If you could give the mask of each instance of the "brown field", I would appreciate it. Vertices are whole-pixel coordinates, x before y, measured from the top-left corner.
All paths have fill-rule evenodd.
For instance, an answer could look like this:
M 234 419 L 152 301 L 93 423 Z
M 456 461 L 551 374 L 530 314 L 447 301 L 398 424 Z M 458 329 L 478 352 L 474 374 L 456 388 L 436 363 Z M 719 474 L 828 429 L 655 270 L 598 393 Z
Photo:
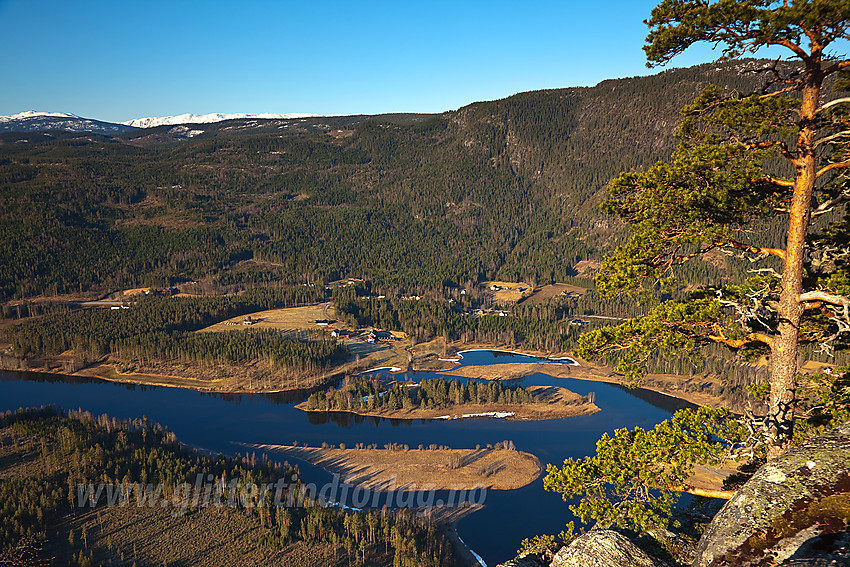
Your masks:
M 347 483 L 373 489 L 398 489 L 404 487 L 409 489 L 466 490 L 482 486 L 489 489 L 504 490 L 516 489 L 534 482 L 543 473 L 539 460 L 532 454 L 505 449 L 414 449 L 406 450 L 372 449 L 311 448 L 280 445 L 251 445 L 259 449 L 274 451 L 318 465 L 343 476 Z
M 319 566 L 343 566 L 348 564 L 346 551 L 343 545 L 294 543 L 279 551 L 260 543 L 259 537 L 268 530 L 262 528 L 257 515 L 247 516 L 243 511 L 225 507 L 206 507 L 180 514 L 171 509 L 139 507 L 132 504 L 125 507 L 114 506 L 81 513 L 64 519 L 57 528 L 56 543 L 47 547 L 55 556 L 70 559 L 63 548 L 67 543 L 70 531 L 74 530 L 79 547 L 84 547 L 81 537 L 82 529 L 87 531 L 87 549 L 106 564 L 125 565 L 193 565 L 218 566 L 287 565 L 308 567 Z
M 133 288 L 135 289 L 130 289 L 120 292 L 115 295 L 122 295 L 126 297 L 130 297 L 144 294 L 149 292 L 151 288 Z
M 563 283 L 557 283 L 544 286 L 533 292 L 533 294 L 523 301 L 523 305 L 535 305 L 543 303 L 555 297 L 561 296 L 563 294 L 569 294 L 574 297 L 583 295 L 587 290 L 583 288 Z
M 491 380 L 509 380 L 521 378 L 539 372 L 558 378 L 577 378 L 576 373 L 581 368 L 565 364 L 539 363 L 507 363 L 505 364 L 494 364 L 482 366 L 461 366 L 443 371 L 444 374 L 472 378 Z
M 339 322 L 329 325 L 320 326 L 316 324 L 316 320 L 336 320 L 337 316 L 333 305 L 329 302 L 321 304 L 308 306 L 268 310 L 250 314 L 251 319 L 257 321 L 251 325 L 241 324 L 248 319 L 248 314 L 223 321 L 202 329 L 196 332 L 215 332 L 257 328 L 267 328 L 285 330 L 301 330 L 305 329 L 322 330 L 331 330 L 345 327 Z
M 506 304 L 511 303 L 515 303 L 525 297 L 532 293 L 532 287 L 529 283 L 519 282 L 488 281 L 481 284 L 485 289 L 489 290 L 491 286 L 497 286 L 503 288 L 492 293 L 496 302 Z M 523 287 L 523 291 L 519 290 Z

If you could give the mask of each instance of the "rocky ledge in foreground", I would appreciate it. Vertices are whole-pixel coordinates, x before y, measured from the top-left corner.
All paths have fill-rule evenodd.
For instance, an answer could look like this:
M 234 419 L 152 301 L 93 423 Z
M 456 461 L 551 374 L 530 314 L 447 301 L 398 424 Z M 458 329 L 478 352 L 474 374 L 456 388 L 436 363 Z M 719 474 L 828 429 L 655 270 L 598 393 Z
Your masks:
M 621 534 L 615 531 L 606 529 L 592 529 L 558 551 L 552 559 L 551 567 L 657 567 L 658 565 L 650 556 Z M 548 564 L 535 555 L 520 556 L 496 567 L 542 567 Z
M 843 565 L 850 564 L 850 552 L 844 542 L 850 523 L 850 422 L 835 430 L 807 441 L 765 464 L 727 503 L 714 518 L 703 535 L 697 548 L 693 567 L 769 565 Z

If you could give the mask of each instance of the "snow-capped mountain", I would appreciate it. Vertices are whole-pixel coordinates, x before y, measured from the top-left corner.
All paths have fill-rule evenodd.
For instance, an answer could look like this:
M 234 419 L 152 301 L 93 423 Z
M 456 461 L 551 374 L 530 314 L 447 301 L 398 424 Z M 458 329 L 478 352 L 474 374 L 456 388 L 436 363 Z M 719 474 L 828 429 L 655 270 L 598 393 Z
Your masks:
M 0 116 L 0 123 L 9 122 L 15 120 L 27 119 L 39 117 L 73 118 L 80 118 L 79 116 L 68 113 L 56 113 L 30 110 L 18 113 L 18 114 L 7 116 Z
M 139 128 L 150 128 L 163 125 L 194 124 L 211 123 L 234 119 L 286 119 L 315 117 L 321 115 L 306 113 L 291 113 L 287 114 L 271 113 L 260 113 L 256 114 L 244 113 L 213 113 L 201 115 L 188 113 L 174 116 L 156 117 L 150 117 L 133 119 L 122 123 L 122 124 Z
M 28 132 L 54 130 L 63 130 L 73 132 L 88 132 L 100 134 L 116 134 L 135 129 L 133 126 L 100 121 L 81 117 L 68 113 L 35 111 L 31 110 L 8 116 L 0 116 L 0 132 Z

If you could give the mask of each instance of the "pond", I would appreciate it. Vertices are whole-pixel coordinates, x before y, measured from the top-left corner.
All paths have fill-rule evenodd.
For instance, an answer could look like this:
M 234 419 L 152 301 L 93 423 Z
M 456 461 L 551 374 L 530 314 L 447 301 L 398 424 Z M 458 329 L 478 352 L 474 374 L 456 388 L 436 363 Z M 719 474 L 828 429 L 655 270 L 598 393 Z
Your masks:
M 95 379 L 0 371 L 0 410 L 53 404 L 66 409 L 80 409 L 124 419 L 145 416 L 171 429 L 182 442 L 211 451 L 232 454 L 245 451 L 241 444 L 307 444 L 318 447 L 324 442 L 352 446 L 357 443 L 425 445 L 435 444 L 467 449 L 512 439 L 518 450 L 533 453 L 544 463 L 560 464 L 566 458 L 591 455 L 600 436 L 617 428 L 641 426 L 650 429 L 688 402 L 649 391 L 598 382 L 555 378 L 538 372 L 515 382 L 524 385 L 557 385 L 583 395 L 593 392 L 601 411 L 593 415 L 542 421 L 513 421 L 485 418 L 458 420 L 393 420 L 344 414 L 304 413 L 293 406 L 304 397 L 287 394 L 211 394 L 182 389 L 119 384 Z M 572 517 L 559 494 L 544 492 L 542 478 L 516 491 L 487 491 L 483 509 L 461 520 L 458 526 L 459 537 L 491 566 L 513 557 L 523 539 L 540 533 L 557 534 Z M 527 362 L 568 364 L 573 361 L 544 359 L 499 351 L 467 351 L 459 364 L 473 365 Z M 330 481 L 330 474 L 307 463 L 299 463 L 305 481 L 323 484 Z M 406 377 L 416 380 L 437 377 L 433 372 L 415 372 Z

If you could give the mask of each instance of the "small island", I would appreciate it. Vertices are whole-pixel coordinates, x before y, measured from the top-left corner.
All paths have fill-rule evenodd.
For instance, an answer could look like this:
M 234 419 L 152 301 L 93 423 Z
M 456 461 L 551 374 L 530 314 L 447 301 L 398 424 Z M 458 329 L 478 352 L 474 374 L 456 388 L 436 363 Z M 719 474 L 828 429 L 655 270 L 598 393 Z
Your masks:
M 600 411 L 590 396 L 582 396 L 561 387 L 545 386 L 510 386 L 500 381 L 480 382 L 473 380 L 462 381 L 440 378 L 423 380 L 419 383 L 409 382 L 385 381 L 376 377 L 359 376 L 346 379 L 340 387 L 315 392 L 296 408 L 306 411 L 337 411 L 355 413 L 361 415 L 400 419 L 459 419 L 473 417 L 491 417 L 521 420 L 542 420 L 587 415 Z

